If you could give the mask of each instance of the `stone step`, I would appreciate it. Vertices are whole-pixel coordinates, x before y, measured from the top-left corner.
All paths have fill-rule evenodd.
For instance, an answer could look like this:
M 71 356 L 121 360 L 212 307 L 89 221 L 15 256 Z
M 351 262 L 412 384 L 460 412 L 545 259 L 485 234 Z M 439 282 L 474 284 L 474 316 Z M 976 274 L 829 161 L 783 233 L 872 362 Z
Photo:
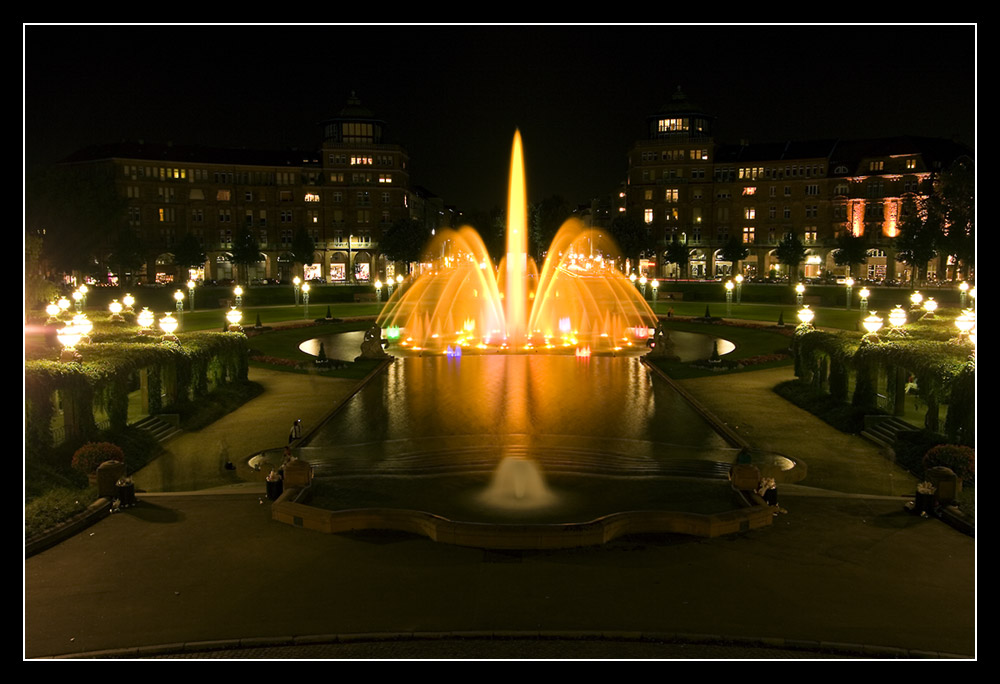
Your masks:
M 860 434 L 870 441 L 887 448 L 894 448 L 899 432 L 916 431 L 918 428 L 894 416 L 873 416 L 866 418 L 866 427 Z
M 132 424 L 133 427 L 149 432 L 155 439 L 161 443 L 165 442 L 181 432 L 181 430 L 166 420 L 156 416 L 150 415 Z

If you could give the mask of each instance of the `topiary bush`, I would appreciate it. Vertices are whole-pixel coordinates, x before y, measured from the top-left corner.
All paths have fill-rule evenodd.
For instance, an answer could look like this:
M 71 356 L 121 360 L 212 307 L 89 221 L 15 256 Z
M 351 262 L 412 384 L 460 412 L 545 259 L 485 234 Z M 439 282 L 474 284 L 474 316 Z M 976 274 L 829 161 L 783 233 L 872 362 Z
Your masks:
M 929 449 L 922 459 L 922 464 L 925 470 L 938 466 L 943 466 L 950 469 L 966 484 L 973 484 L 974 478 L 974 451 L 971 447 L 951 444 L 942 444 Z
M 125 461 L 125 454 L 121 448 L 111 442 L 88 442 L 75 451 L 72 458 L 72 468 L 89 475 L 96 471 L 97 467 L 106 461 Z

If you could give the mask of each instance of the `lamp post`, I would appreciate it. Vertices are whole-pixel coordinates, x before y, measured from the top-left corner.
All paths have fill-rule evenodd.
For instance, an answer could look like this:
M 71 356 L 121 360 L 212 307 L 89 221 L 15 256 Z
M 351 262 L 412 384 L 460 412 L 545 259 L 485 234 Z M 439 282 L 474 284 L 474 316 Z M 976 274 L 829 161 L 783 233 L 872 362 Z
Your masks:
M 812 322 L 814 318 L 814 312 L 810 309 L 808 305 L 804 305 L 797 313 L 797 317 L 800 323 L 799 328 L 800 331 L 812 330 Z
M 195 304 L 195 291 L 196 285 L 195 281 L 192 279 L 187 282 L 187 284 L 189 295 L 190 311 L 193 312 Z
M 659 281 L 654 278 L 651 282 L 653 303 L 655 304 L 657 301 L 657 297 L 659 285 Z
M 63 347 L 60 357 L 60 362 L 79 362 L 82 358 L 75 348 L 82 338 L 82 333 L 80 327 L 73 322 L 69 322 L 57 332 L 57 338 Z
M 381 303 L 381 295 L 382 283 L 380 279 L 376 279 L 374 283 L 374 287 L 376 292 L 377 302 Z
M 135 303 L 135 299 L 130 293 L 126 293 L 123 298 L 122 302 L 124 306 L 124 311 L 129 312 L 133 312 L 133 307 Z
M 736 292 L 736 302 L 738 305 L 741 304 L 742 288 L 744 280 L 744 276 L 740 273 L 734 277 L 735 282 Z
M 923 295 L 918 291 L 914 291 L 909 298 L 913 309 L 919 309 L 923 300 Z
M 960 308 L 965 309 L 967 305 L 968 294 L 970 289 L 969 283 L 964 281 L 959 285 L 960 295 Z
M 629 275 L 629 279 L 634 286 L 638 287 L 637 282 L 638 278 L 634 272 Z
M 237 285 L 234 289 L 235 302 L 237 307 L 242 306 L 243 293 L 244 293 L 242 286 Z
M 734 284 L 732 280 L 730 280 L 725 283 L 726 297 L 726 306 L 727 316 L 730 316 L 732 312 L 732 307 Z
M 81 284 L 78 290 L 81 294 L 82 298 L 82 305 L 85 309 L 87 302 L 87 296 L 89 289 L 86 284 Z
M 182 314 L 184 311 L 184 295 L 183 291 L 178 289 L 173 296 L 175 300 L 176 304 L 176 310 L 178 314 Z
M 929 298 L 923 302 L 923 308 L 925 312 L 921 318 L 928 317 L 933 319 L 935 313 L 938 306 L 937 302 L 933 298 Z
M 862 313 L 867 311 L 868 303 L 868 299 L 870 295 L 869 288 L 864 287 L 859 291 L 860 305 L 860 309 Z
M 49 317 L 46 323 L 48 325 L 56 324 L 59 320 L 59 315 L 61 312 L 58 305 L 53 301 L 47 305 L 45 310 Z
M 301 289 L 306 318 L 308 318 L 309 294 L 311 288 L 308 282 L 302 284 Z
M 72 298 L 75 305 L 75 309 L 78 314 L 82 312 L 82 301 L 83 297 L 82 293 L 78 290 L 77 290 L 72 293 Z
M 70 300 L 65 297 L 66 296 L 61 296 L 56 303 L 60 311 L 60 317 L 67 312 L 71 304 Z
M 852 289 L 855 281 L 852 277 L 848 276 L 845 280 L 846 292 L 846 309 L 850 309 L 851 307 Z
M 889 314 L 889 322 L 890 326 L 889 335 L 903 337 L 907 334 L 903 328 L 907 321 L 907 313 L 902 307 L 897 305 Z
M 959 335 L 954 341 L 961 344 L 970 339 L 970 332 L 975 330 L 976 324 L 976 313 L 970 309 L 966 309 L 955 319 L 955 326 L 959 331 Z
M 805 287 L 803 283 L 799 283 L 795 286 L 796 298 L 796 304 L 801 307 L 803 304 Z
M 164 317 L 160 319 L 159 324 L 160 329 L 164 333 L 161 339 L 163 341 L 180 342 L 174 334 L 178 326 L 178 321 L 174 318 L 170 312 L 167 312 Z
M 293 285 L 295 306 L 298 306 L 300 297 L 300 293 L 302 282 L 301 278 L 299 276 L 295 276 L 292 281 Z
M 109 305 L 109 310 L 111 313 L 110 322 L 121 323 L 125 322 L 121 314 L 123 307 L 121 303 L 115 298 Z
M 640 288 L 644 299 L 645 298 L 646 292 L 647 278 L 644 274 L 639 278 Z
M 137 316 L 137 322 L 142 328 L 140 332 L 141 335 L 149 335 L 153 334 L 152 327 L 155 322 L 155 316 L 148 308 L 144 308 Z
M 862 321 L 862 325 L 867 332 L 862 341 L 876 342 L 880 341 L 877 334 L 883 324 L 883 319 L 876 315 L 874 311 Z
M 236 307 L 232 307 L 226 314 L 226 318 L 229 324 L 228 329 L 229 332 L 242 332 L 243 330 L 240 324 L 242 317 L 242 313 Z

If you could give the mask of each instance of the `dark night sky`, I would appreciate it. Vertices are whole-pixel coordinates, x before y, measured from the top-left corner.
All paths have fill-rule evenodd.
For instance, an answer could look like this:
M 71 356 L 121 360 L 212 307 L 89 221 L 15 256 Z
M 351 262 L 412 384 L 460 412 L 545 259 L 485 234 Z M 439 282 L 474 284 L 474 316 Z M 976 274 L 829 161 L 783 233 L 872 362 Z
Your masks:
M 389 136 L 409 149 L 412 181 L 466 210 L 504 204 L 512 132 L 520 127 L 524 141 L 530 201 L 557 193 L 577 204 L 613 190 L 624 177 L 627 149 L 644 134 L 644 118 L 666 102 L 677 85 L 717 118 L 716 139 L 723 142 L 872 137 L 907 134 L 954 138 L 975 146 L 976 26 L 893 26 L 718 26 L 30 26 L 24 28 L 25 165 L 53 162 L 86 145 L 127 139 L 268 149 L 315 149 L 321 143 L 318 122 L 342 109 L 352 89 L 387 124 Z

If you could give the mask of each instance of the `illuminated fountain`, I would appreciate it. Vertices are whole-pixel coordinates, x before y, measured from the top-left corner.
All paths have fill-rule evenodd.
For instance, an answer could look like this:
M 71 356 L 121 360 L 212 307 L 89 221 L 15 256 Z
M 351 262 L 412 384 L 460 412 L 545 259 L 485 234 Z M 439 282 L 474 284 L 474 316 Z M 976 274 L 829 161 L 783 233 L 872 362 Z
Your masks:
M 379 324 L 389 331 L 388 338 L 399 336 L 401 346 L 420 351 L 429 350 L 454 354 L 465 348 L 519 351 L 567 348 L 571 350 L 616 351 L 644 341 L 657 318 L 641 294 L 615 266 L 616 249 L 610 237 L 602 231 L 586 228 L 575 218 L 564 223 L 551 244 L 540 272 L 527 253 L 527 208 L 520 132 L 514 138 L 511 161 L 506 254 L 495 270 L 483 242 L 474 229 L 446 230 L 436 235 L 425 251 L 432 266 L 405 286 L 396 290 L 379 317 Z

